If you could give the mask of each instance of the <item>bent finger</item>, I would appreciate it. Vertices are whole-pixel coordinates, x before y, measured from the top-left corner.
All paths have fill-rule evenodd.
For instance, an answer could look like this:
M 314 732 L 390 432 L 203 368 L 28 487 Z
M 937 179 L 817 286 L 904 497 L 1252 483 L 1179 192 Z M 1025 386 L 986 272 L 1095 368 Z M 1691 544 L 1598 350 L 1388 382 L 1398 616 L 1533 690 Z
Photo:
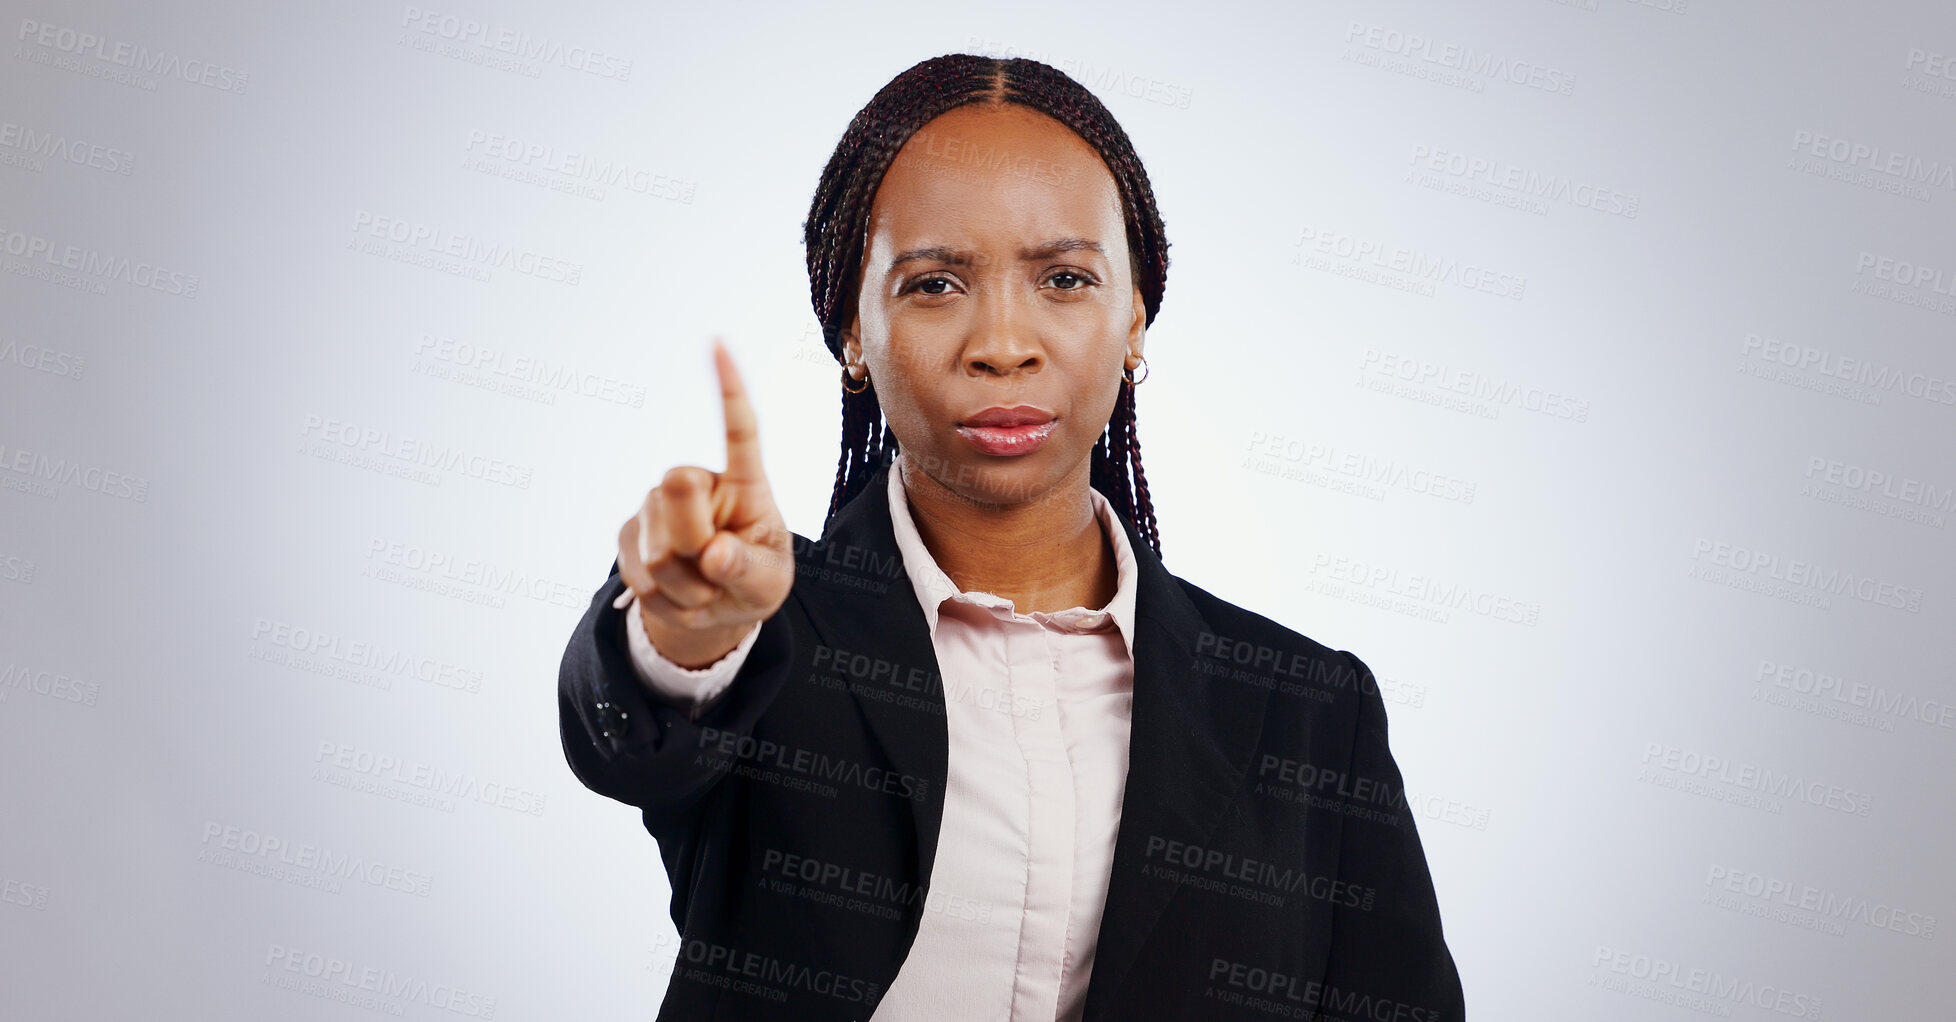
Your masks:
M 680 466 L 668 471 L 658 490 L 657 505 L 662 537 L 669 552 L 689 558 L 696 558 L 700 551 L 712 538 L 716 529 L 712 500 L 713 478 L 710 472 L 694 466 Z
M 701 575 L 696 563 L 686 558 L 668 557 L 650 566 L 655 591 L 664 594 L 675 604 L 682 607 L 696 607 L 711 602 L 721 594 L 720 588 Z
M 621 525 L 619 536 L 617 573 L 626 588 L 613 602 L 614 608 L 622 608 L 631 594 L 646 596 L 656 587 L 646 565 L 650 531 L 645 506 L 641 505 L 640 510 Z

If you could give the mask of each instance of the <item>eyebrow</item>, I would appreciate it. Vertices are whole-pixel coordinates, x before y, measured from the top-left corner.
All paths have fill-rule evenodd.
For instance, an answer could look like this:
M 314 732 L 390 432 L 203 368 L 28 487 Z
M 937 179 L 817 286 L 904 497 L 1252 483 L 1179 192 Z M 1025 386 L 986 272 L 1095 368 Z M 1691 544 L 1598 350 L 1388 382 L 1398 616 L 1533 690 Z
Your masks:
M 1105 254 L 1102 246 L 1098 242 L 1075 237 L 1054 240 L 1020 251 L 1019 258 L 1025 261 L 1034 261 L 1064 252 L 1084 250 Z M 955 265 L 969 265 L 971 261 L 970 253 L 941 246 L 933 246 L 902 252 L 891 261 L 889 269 L 893 271 L 904 262 L 915 260 L 930 260 Z

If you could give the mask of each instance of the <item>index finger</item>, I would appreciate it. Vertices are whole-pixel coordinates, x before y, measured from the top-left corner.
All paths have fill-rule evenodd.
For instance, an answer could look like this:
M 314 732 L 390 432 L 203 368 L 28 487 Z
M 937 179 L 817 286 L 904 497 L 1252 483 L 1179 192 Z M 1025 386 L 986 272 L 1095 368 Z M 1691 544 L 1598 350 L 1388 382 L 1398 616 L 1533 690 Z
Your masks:
M 739 483 L 758 483 L 764 482 L 756 419 L 739 373 L 721 338 L 714 337 L 713 352 L 722 394 L 726 434 L 726 478 Z

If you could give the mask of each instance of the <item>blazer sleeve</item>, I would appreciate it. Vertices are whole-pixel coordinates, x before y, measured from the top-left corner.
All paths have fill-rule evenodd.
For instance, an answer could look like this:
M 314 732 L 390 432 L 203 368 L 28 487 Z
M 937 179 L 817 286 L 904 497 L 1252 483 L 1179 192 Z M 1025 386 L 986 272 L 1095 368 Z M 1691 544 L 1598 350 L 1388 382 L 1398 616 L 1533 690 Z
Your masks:
M 561 663 L 558 688 L 560 736 L 570 768 L 585 786 L 603 795 L 643 809 L 647 825 L 664 829 L 685 819 L 724 775 L 726 758 L 707 749 L 731 736 L 747 737 L 773 701 L 787 675 L 794 645 L 788 614 L 794 593 L 761 627 L 728 688 L 694 720 L 688 706 L 654 696 L 637 675 L 625 633 L 624 613 L 611 604 L 625 589 L 614 562 L 611 573 L 572 632 Z
M 1340 878 L 1357 888 L 1359 905 L 1339 903 L 1334 915 L 1332 944 L 1320 1008 L 1339 1016 L 1338 1006 L 1389 1001 L 1397 1018 L 1415 1022 L 1460 1022 L 1464 1017 L 1463 991 L 1457 968 L 1445 941 L 1436 893 L 1415 823 L 1414 807 L 1404 799 L 1403 779 L 1388 746 L 1386 710 L 1374 676 L 1360 658 L 1346 652 L 1358 675 L 1362 703 L 1356 727 L 1350 775 L 1353 783 L 1373 782 L 1400 796 L 1390 818 L 1354 814 L 1342 822 Z

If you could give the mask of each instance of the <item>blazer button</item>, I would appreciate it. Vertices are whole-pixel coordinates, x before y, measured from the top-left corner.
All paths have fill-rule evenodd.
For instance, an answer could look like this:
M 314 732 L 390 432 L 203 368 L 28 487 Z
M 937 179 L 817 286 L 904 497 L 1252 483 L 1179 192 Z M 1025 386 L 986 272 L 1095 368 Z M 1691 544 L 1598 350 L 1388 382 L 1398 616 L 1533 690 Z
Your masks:
M 629 720 L 627 712 L 616 704 L 609 702 L 599 702 L 595 704 L 602 735 L 608 738 L 622 738 L 627 729 Z

